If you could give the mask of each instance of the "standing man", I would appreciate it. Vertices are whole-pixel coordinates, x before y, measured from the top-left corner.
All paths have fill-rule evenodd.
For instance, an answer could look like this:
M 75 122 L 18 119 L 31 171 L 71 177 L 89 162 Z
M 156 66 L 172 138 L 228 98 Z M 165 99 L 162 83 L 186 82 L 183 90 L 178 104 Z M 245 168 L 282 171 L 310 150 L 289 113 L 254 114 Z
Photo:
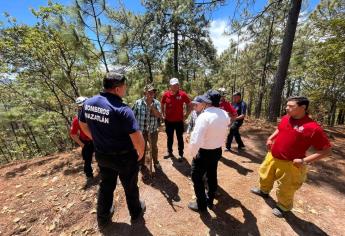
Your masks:
M 142 217 L 145 207 L 144 202 L 139 200 L 138 177 L 138 162 L 143 157 L 144 151 L 144 140 L 138 124 L 132 111 L 122 100 L 126 93 L 126 79 L 124 75 L 111 72 L 104 77 L 103 82 L 104 91 L 97 95 L 87 100 L 84 104 L 79 120 L 80 125 L 85 134 L 92 138 L 95 148 L 95 156 L 100 169 L 101 180 L 99 188 L 97 206 L 97 217 L 98 223 L 101 229 L 111 222 L 112 215 L 114 211 L 113 202 L 113 197 L 117 182 L 118 175 L 125 191 L 127 204 L 132 222 Z
M 92 140 L 81 130 L 79 125 L 78 118 L 82 109 L 82 107 L 84 103 L 87 99 L 87 97 L 79 97 L 76 99 L 76 103 L 78 107 L 78 113 L 73 119 L 72 124 L 70 130 L 70 135 L 73 140 L 82 148 L 82 157 L 84 161 L 84 171 L 86 178 L 86 182 L 85 187 L 89 187 L 93 180 L 92 159 L 92 157 L 94 152 L 94 148 Z
M 192 105 L 192 111 L 190 115 L 190 119 L 188 123 L 187 130 L 187 143 L 189 142 L 190 138 L 190 136 L 194 128 L 197 117 L 202 113 L 205 108 L 205 103 L 203 102 L 203 98 L 200 96 L 196 96 L 191 103 Z
M 239 129 L 242 125 L 246 114 L 247 105 L 243 100 L 242 102 L 241 93 L 237 92 L 233 94 L 233 104 L 232 104 L 236 111 L 238 116 L 235 119 L 230 128 L 230 131 L 227 138 L 226 145 L 226 151 L 231 151 L 231 144 L 233 140 L 234 136 L 238 146 L 238 150 L 241 150 L 245 148 L 245 146 L 241 138 L 240 131 L 239 133 Z
M 233 106 L 232 106 L 230 102 L 226 100 L 226 97 L 225 97 L 227 93 L 225 88 L 219 88 L 218 91 L 220 93 L 221 97 L 219 107 L 227 112 L 228 112 L 229 118 L 230 116 L 232 121 L 233 120 L 237 117 L 237 112 Z
M 278 217 L 283 217 L 285 212 L 290 211 L 293 206 L 294 193 L 301 187 L 306 178 L 306 165 L 330 155 L 331 151 L 331 145 L 326 135 L 320 126 L 308 116 L 307 110 L 309 105 L 309 100 L 305 97 L 297 96 L 288 98 L 286 107 L 287 115 L 283 116 L 280 123 L 274 133 L 268 138 L 266 143 L 268 150 L 266 157 L 259 170 L 260 182 L 260 188 L 251 188 L 251 192 L 263 197 L 268 197 L 275 181 L 277 181 L 277 206 L 273 210 L 273 214 Z M 313 154 L 306 156 L 306 152 L 312 145 L 316 150 Z
M 227 127 L 230 123 L 230 119 L 227 113 L 223 110 L 219 108 L 220 96 L 219 92 L 210 89 L 207 93 L 201 96 L 205 105 L 205 110 L 199 115 L 192 133 L 190 143 L 190 154 L 194 157 L 192 163 L 192 180 L 194 185 L 194 189 L 197 200 L 188 204 L 189 208 L 194 211 L 205 211 L 207 207 L 212 208 L 214 199 L 218 184 L 217 181 L 217 170 L 218 162 L 222 155 L 222 150 L 221 148 L 224 143 L 227 131 Z M 203 181 L 203 177 L 206 173 L 207 178 L 208 188 L 207 197 L 205 193 L 205 186 Z
M 184 91 L 180 90 L 179 81 L 177 78 L 172 78 L 170 81 L 170 90 L 166 91 L 163 95 L 161 101 L 162 115 L 165 122 L 167 138 L 167 157 L 173 157 L 173 149 L 174 131 L 176 131 L 176 136 L 178 141 L 179 161 L 182 161 L 184 153 L 184 142 L 183 138 L 184 126 L 184 121 L 188 116 L 191 110 L 190 105 L 190 99 Z M 184 104 L 186 107 L 186 113 L 184 113 Z
M 145 142 L 145 152 L 147 147 L 147 143 L 149 143 L 150 147 L 151 156 L 153 160 L 155 169 L 161 169 L 160 165 L 158 161 L 158 149 L 157 145 L 158 137 L 158 133 L 159 119 L 161 116 L 161 111 L 160 102 L 154 98 L 155 94 L 155 88 L 150 84 L 145 86 L 144 91 L 144 97 L 136 101 L 133 107 L 133 111 L 135 116 L 139 123 L 139 127 L 143 134 Z M 145 154 L 141 161 L 141 165 L 145 167 Z

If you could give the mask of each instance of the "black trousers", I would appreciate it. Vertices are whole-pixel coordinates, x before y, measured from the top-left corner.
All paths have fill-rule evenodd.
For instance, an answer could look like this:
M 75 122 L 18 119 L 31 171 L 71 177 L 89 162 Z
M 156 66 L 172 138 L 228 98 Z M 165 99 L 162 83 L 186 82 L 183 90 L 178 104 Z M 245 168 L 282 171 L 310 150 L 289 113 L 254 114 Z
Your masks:
M 184 143 L 183 138 L 184 126 L 184 122 L 182 121 L 176 122 L 172 122 L 165 120 L 166 131 L 167 137 L 167 148 L 169 153 L 172 153 L 173 151 L 174 131 L 176 131 L 176 135 L 178 142 L 178 147 L 179 155 L 182 156 L 183 156 L 184 152 Z
M 93 177 L 92 161 L 92 157 L 94 152 L 94 146 L 92 141 L 84 141 L 82 140 L 83 144 L 84 142 L 84 146 L 82 149 L 82 157 L 84 161 L 84 172 L 87 178 L 88 177 Z
M 231 126 L 230 131 L 227 138 L 226 144 L 226 148 L 229 149 L 231 148 L 231 144 L 233 140 L 234 136 L 239 148 L 243 147 L 245 146 L 241 138 L 240 131 L 239 133 L 239 129 L 242 125 L 243 123 L 243 120 L 238 120 L 240 121 L 235 121 Z
M 217 179 L 217 172 L 218 162 L 221 158 L 222 152 L 221 147 L 216 149 L 208 150 L 204 149 L 200 149 L 197 155 L 192 162 L 192 180 L 194 185 L 194 189 L 197 200 L 198 208 L 203 211 L 207 206 L 207 202 L 212 203 L 214 199 L 218 184 Z M 205 187 L 203 177 L 206 173 L 207 178 L 208 188 L 207 196 L 206 198 Z
M 100 168 L 100 172 L 101 180 L 99 188 L 97 206 L 97 216 L 99 220 L 107 220 L 109 217 L 111 208 L 113 204 L 114 191 L 115 191 L 117 182 L 117 178 L 119 177 L 125 192 L 126 199 L 129 212 L 132 217 L 136 217 L 137 215 L 141 213 L 141 207 L 139 199 L 139 191 L 137 183 L 138 181 L 138 171 L 139 171 L 137 158 L 138 158 L 137 154 L 135 150 L 133 150 L 125 154 L 117 155 L 107 155 L 101 154 L 96 152 L 96 159 Z

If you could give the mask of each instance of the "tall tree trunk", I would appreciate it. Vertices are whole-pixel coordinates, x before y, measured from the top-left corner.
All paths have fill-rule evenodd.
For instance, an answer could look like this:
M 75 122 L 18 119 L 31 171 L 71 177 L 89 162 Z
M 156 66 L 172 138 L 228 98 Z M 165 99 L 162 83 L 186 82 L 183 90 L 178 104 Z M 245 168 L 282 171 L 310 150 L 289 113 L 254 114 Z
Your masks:
M 283 41 L 281 49 L 280 54 L 278 69 L 276 73 L 272 90 L 272 95 L 270 101 L 270 107 L 268 120 L 272 122 L 276 121 L 280 111 L 281 99 L 282 94 L 288 69 L 291 56 L 294 39 L 298 21 L 298 19 L 301 7 L 302 0 L 291 0 L 291 9 L 290 7 L 287 23 L 285 30 Z
M 270 61 L 270 54 L 271 42 L 273 34 L 273 28 L 275 17 L 275 15 L 272 16 L 272 21 L 271 21 L 269 33 L 267 43 L 265 56 L 265 60 L 261 77 L 259 85 L 259 90 L 257 103 L 255 109 L 255 116 L 256 118 L 260 118 L 261 115 L 262 103 L 265 92 L 266 80 L 266 76 L 268 67 L 267 66 Z
M 254 91 L 250 91 L 249 95 L 248 108 L 248 116 L 251 116 L 252 112 L 252 108 L 253 102 L 254 98 L 253 100 L 254 95 Z
M 339 125 L 343 125 L 344 123 L 344 119 L 345 113 L 344 109 L 340 109 L 337 117 L 337 124 Z
M 178 67 L 178 29 L 176 24 L 174 27 L 174 53 L 173 57 L 174 69 L 174 76 L 177 77 L 178 77 L 179 68 Z
M 36 149 L 38 153 L 41 153 L 41 148 L 39 146 L 35 136 L 32 130 L 32 129 L 29 124 L 27 124 L 23 123 L 23 128 L 27 134 L 27 135 L 30 139 L 33 144 L 34 144 Z
M 94 18 L 96 34 L 97 39 L 97 43 L 99 47 L 101 54 L 102 60 L 106 70 L 106 72 L 109 72 L 108 65 L 106 58 L 105 52 L 103 46 L 101 42 L 100 33 L 100 27 L 97 16 L 95 8 L 94 3 L 93 1 L 90 1 L 93 13 L 92 17 Z
M 152 66 L 151 61 L 148 57 L 147 59 L 147 63 L 149 76 L 149 83 L 153 83 L 153 79 Z
M 239 43 L 240 31 L 237 36 L 238 36 L 237 41 L 236 50 L 235 65 L 236 65 L 235 70 L 234 78 L 233 83 L 233 93 L 237 92 L 236 91 L 237 75 L 237 63 L 239 55 Z
M 331 105 L 329 111 L 328 110 L 327 124 L 330 126 L 334 126 L 335 117 L 336 105 L 336 101 L 332 100 L 334 101 L 331 101 Z

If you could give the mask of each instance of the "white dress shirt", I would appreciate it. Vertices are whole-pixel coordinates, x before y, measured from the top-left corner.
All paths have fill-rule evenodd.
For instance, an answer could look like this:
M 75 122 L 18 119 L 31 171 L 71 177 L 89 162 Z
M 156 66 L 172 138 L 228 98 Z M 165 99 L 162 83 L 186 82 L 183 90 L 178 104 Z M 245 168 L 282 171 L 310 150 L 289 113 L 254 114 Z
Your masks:
M 203 113 L 200 114 L 196 120 L 195 126 L 193 131 L 191 135 L 189 150 L 190 155 L 194 157 L 198 152 L 200 148 L 207 149 L 211 150 L 212 149 L 220 148 L 224 143 L 225 139 L 227 135 L 227 128 L 230 123 L 230 119 L 227 113 L 223 110 L 219 108 L 215 107 L 210 107 L 205 109 Z

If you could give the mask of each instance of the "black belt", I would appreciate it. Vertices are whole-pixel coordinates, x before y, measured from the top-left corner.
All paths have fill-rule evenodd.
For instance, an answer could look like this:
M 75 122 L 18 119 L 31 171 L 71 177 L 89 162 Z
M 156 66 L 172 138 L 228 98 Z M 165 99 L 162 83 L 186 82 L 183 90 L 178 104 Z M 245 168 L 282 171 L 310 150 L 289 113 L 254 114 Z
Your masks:
M 98 154 L 102 155 L 111 156 L 115 156 L 127 154 L 135 150 L 133 149 L 131 150 L 125 150 L 114 152 L 105 153 L 97 151 Z
M 93 143 L 93 141 L 91 140 L 86 140 L 80 139 L 84 144 Z

